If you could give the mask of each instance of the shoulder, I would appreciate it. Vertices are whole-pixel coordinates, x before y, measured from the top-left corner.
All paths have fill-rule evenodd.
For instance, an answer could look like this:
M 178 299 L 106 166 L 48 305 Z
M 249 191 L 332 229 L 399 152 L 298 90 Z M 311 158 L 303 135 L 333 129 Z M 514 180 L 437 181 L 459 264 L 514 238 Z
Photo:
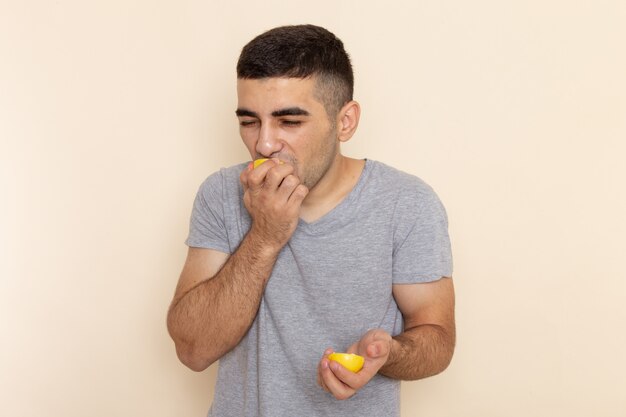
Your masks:
M 247 165 L 247 163 L 242 163 L 232 166 L 222 168 L 209 175 L 202 183 L 199 188 L 199 194 L 212 199 L 218 196 L 235 195 L 239 195 L 241 186 L 239 180 L 240 174 Z
M 367 160 L 369 172 L 369 181 L 373 187 L 377 188 L 377 192 L 397 195 L 400 199 L 415 200 L 429 200 L 436 198 L 436 194 L 432 187 L 416 175 L 405 172 L 375 160 Z
M 418 223 L 432 224 L 437 222 L 447 226 L 447 214 L 444 206 L 433 188 L 419 177 L 392 167 L 380 162 L 368 160 L 369 168 L 367 198 L 373 200 L 378 205 L 386 208 L 392 216 L 394 224 L 401 224 L 412 225 Z

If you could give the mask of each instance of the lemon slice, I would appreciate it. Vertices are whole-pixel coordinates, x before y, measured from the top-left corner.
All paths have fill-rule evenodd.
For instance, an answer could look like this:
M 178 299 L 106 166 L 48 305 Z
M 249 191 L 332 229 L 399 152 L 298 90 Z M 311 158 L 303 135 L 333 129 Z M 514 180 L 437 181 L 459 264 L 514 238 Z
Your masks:
M 268 160 L 268 158 L 262 158 L 260 159 L 256 159 L 253 163 L 253 168 L 256 168 Z
M 253 163 L 253 168 L 256 168 L 262 164 L 269 160 L 269 158 L 259 158 L 261 159 L 254 160 Z M 279 164 L 281 165 L 285 163 L 279 159 Z
M 349 370 L 356 373 L 363 367 L 364 361 L 364 357 L 355 354 L 343 353 L 333 353 L 329 355 L 328 354 L 328 358 L 339 363 Z

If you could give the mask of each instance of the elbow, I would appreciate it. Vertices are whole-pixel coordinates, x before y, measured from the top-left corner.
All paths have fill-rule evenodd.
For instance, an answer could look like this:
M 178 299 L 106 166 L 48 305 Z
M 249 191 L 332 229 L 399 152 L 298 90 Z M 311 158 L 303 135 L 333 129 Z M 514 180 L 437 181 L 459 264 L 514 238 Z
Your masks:
M 220 358 L 216 355 L 215 355 L 198 345 L 197 341 L 191 340 L 180 332 L 178 329 L 168 324 L 168 329 L 170 336 L 174 342 L 177 356 L 181 363 L 190 369 L 196 372 L 201 372 L 208 368 L 212 364 Z
M 456 344 L 456 335 L 454 327 L 451 331 L 445 332 L 445 336 L 441 340 L 440 347 L 441 345 L 441 353 L 439 364 L 440 364 L 439 368 L 436 373 L 437 374 L 441 373 L 447 369 L 451 363 L 454 355 Z
M 450 339 L 449 343 L 444 344 L 439 369 L 437 369 L 434 375 L 439 374 L 446 370 L 450 365 L 452 361 L 454 355 L 455 347 L 455 336 L 453 335 Z
M 178 342 L 176 344 L 176 352 L 179 359 L 186 367 L 196 372 L 202 372 L 215 362 L 217 358 L 210 355 L 205 352 L 200 351 L 192 345 Z
M 448 369 L 452 361 L 454 355 L 456 343 L 456 336 L 455 329 L 447 330 L 440 327 L 437 329 L 439 336 L 436 340 L 436 344 L 438 347 L 433 353 L 431 365 L 425 377 L 431 377 L 442 373 Z
M 204 349 L 200 349 L 196 340 L 189 337 L 179 325 L 178 327 L 170 311 L 167 318 L 167 329 L 170 336 L 174 343 L 177 356 L 181 363 L 190 369 L 196 372 L 202 372 L 215 362 L 218 358 L 211 355 Z
M 445 358 L 444 358 L 440 368 L 437 374 L 441 373 L 448 369 L 451 363 L 453 357 L 454 351 L 453 347 L 447 354 Z

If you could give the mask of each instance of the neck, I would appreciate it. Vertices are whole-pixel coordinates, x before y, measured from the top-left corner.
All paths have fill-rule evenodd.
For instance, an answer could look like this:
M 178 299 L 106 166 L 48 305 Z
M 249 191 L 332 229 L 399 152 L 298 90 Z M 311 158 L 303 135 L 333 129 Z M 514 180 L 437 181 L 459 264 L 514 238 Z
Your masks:
M 341 202 L 352 190 L 357 183 L 364 166 L 365 160 L 358 160 L 346 157 L 338 153 L 334 161 L 326 174 L 320 180 L 309 192 L 302 205 L 300 217 L 305 221 L 310 222 L 317 220 L 329 212 Z

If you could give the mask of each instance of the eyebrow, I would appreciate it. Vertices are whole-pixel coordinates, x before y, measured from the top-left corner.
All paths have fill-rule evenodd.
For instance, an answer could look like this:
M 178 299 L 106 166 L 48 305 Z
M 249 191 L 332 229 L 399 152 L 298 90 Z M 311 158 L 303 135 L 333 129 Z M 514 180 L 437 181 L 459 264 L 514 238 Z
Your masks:
M 235 113 L 239 117 L 251 117 L 258 118 L 258 117 L 257 113 L 251 111 L 246 109 L 242 109 L 238 108 Z
M 310 114 L 308 111 L 299 107 L 290 107 L 274 111 L 271 113 L 272 117 L 293 116 L 309 116 Z M 239 117 L 251 117 L 258 118 L 258 114 L 250 110 L 243 108 L 238 108 L 235 113 Z
M 299 107 L 289 107 L 291 108 L 287 108 L 274 111 L 272 114 L 273 117 L 290 116 L 309 116 L 310 114 L 309 112 Z

